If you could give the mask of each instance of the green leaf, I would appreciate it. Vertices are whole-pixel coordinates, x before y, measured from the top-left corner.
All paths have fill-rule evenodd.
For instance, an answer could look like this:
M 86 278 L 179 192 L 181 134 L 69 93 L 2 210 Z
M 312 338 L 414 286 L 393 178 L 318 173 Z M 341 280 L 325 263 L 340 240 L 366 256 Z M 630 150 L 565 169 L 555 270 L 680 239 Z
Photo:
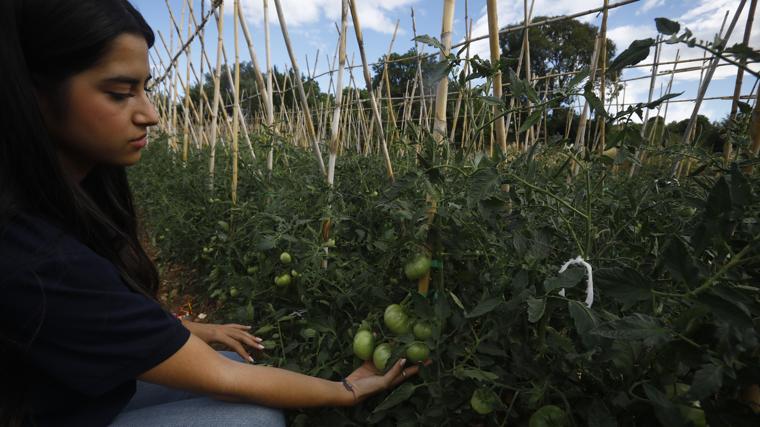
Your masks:
M 457 367 L 454 371 L 454 376 L 459 379 L 469 378 L 485 382 L 491 382 L 495 381 L 499 379 L 499 375 L 497 374 L 479 369 L 471 368 L 465 368 Z
M 564 288 L 570 288 L 574 287 L 579 283 L 581 279 L 585 277 L 586 271 L 584 267 L 570 267 L 556 277 L 546 279 L 543 284 L 544 288 L 544 291 L 548 293 L 554 290 Z
M 430 69 L 429 73 L 425 76 L 425 80 L 432 85 L 437 84 L 441 79 L 445 78 L 454 65 L 446 60 L 444 60 L 437 63 Z
M 480 95 L 482 96 L 477 96 L 476 99 L 478 99 L 484 102 L 485 104 L 490 105 L 502 107 L 505 105 L 499 97 Z
M 473 318 L 481 316 L 488 313 L 492 311 L 501 304 L 503 300 L 499 298 L 492 298 L 482 301 L 471 311 L 464 316 L 467 318 Z
M 748 62 L 760 62 L 760 51 L 752 49 L 751 47 L 743 43 L 738 43 L 724 50 L 724 52 L 730 54 L 740 61 L 744 60 Z
M 464 311 L 466 311 L 464 306 L 461 301 L 453 292 L 449 292 L 450 295 L 455 304 Z
M 655 18 L 656 27 L 658 32 L 665 35 L 672 35 L 677 34 L 680 30 L 680 24 L 677 22 L 663 17 Z
M 574 89 L 585 79 L 590 76 L 590 72 L 588 68 L 584 68 L 575 75 L 567 84 L 565 90 L 566 92 Z
M 591 110 L 596 114 L 605 117 L 609 117 L 609 115 L 606 111 L 602 102 L 597 96 L 594 92 L 591 84 L 587 84 L 584 91 L 583 95 L 589 104 Z
M 402 403 L 410 398 L 413 394 L 416 388 L 414 384 L 407 382 L 405 382 L 390 393 L 386 399 L 382 402 L 373 410 L 373 414 L 382 411 L 389 409 Z
M 706 364 L 694 374 L 691 386 L 688 391 L 687 398 L 691 400 L 701 400 L 718 391 L 722 385 L 723 379 L 723 367 L 712 364 Z
M 527 300 L 528 310 L 528 321 L 532 323 L 536 322 L 542 318 L 544 314 L 546 306 L 546 298 L 535 299 L 537 298 L 530 298 Z
M 527 131 L 530 127 L 534 125 L 542 118 L 544 111 L 542 110 L 536 110 L 528 116 L 528 118 L 523 122 L 518 131 L 518 134 Z
M 420 35 L 412 39 L 412 40 L 428 45 L 440 50 L 443 50 L 443 45 L 439 40 L 434 37 L 427 35 Z
M 588 411 L 587 427 L 616 427 L 618 424 L 615 418 L 611 414 L 601 399 L 595 398 Z
M 639 40 L 633 41 L 630 46 L 614 59 L 608 68 L 607 72 L 612 74 L 628 66 L 637 64 L 649 56 L 650 48 L 655 45 L 655 40 L 651 38 Z
M 731 200 L 734 205 L 739 206 L 744 206 L 749 205 L 752 201 L 752 196 L 751 185 L 736 163 L 733 163 L 730 175 Z
M 605 324 L 592 331 L 592 334 L 607 338 L 619 340 L 644 340 L 645 342 L 654 343 L 668 338 L 670 334 L 668 330 L 661 326 L 655 318 L 643 314 L 637 313 L 626 317 L 612 321 Z
M 669 400 L 665 394 L 656 388 L 649 384 L 644 384 L 643 387 L 647 397 L 650 401 L 658 420 L 665 426 L 679 426 L 683 424 L 682 418 L 676 406 Z
M 623 267 L 617 268 L 596 269 L 594 276 L 596 287 L 599 293 L 603 297 L 611 297 L 617 301 L 629 307 L 638 302 L 649 300 L 651 297 L 651 287 L 652 283 L 647 279 L 643 277 L 639 271 L 631 268 Z
M 592 348 L 599 344 L 600 340 L 598 337 L 590 334 L 591 331 L 597 328 L 599 322 L 591 311 L 584 305 L 577 301 L 571 300 L 568 303 L 568 310 L 573 320 L 575 328 L 583 343 L 586 348 Z
M 661 254 L 661 261 L 676 281 L 684 282 L 692 287 L 698 286 L 699 278 L 699 271 L 695 261 L 684 242 L 680 238 L 674 237 Z
M 683 94 L 685 92 L 681 92 L 677 93 L 669 93 L 657 99 L 646 104 L 645 105 L 646 107 L 650 109 L 654 109 L 667 100 L 675 98 Z

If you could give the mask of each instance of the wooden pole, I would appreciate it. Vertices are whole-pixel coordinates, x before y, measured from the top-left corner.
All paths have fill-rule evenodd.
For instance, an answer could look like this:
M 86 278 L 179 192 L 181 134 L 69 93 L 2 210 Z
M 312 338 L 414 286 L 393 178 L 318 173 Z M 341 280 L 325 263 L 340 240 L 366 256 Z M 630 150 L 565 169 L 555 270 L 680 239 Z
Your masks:
M 239 97 L 240 75 L 239 40 L 238 21 L 238 17 L 240 13 L 240 7 L 239 0 L 234 0 L 233 23 L 234 42 L 235 66 L 233 104 L 233 121 L 232 144 L 232 171 L 231 194 L 231 202 L 234 207 L 237 203 L 238 167 L 238 143 L 240 123 L 239 112 L 240 114 Z
M 292 65 L 294 73 L 294 80 L 302 106 L 308 137 L 311 141 L 312 148 L 315 156 L 317 159 L 320 171 L 323 175 L 327 175 L 319 144 L 313 124 L 307 97 L 304 90 L 300 72 L 290 39 L 281 5 L 280 0 L 275 0 L 275 5 L 281 29 Z
M 733 96 L 732 104 L 729 117 L 732 119 L 736 116 L 743 78 L 744 72 L 744 68 L 739 68 L 737 72 Z M 751 0 L 743 38 L 743 44 L 749 46 L 749 44 L 754 16 L 757 4 L 757 0 Z M 727 165 L 730 161 L 732 146 L 729 140 L 726 140 L 723 147 L 724 163 Z M 746 58 L 742 58 L 739 62 L 743 65 L 746 65 Z
M 446 121 L 446 115 L 448 95 L 448 76 L 444 76 L 438 83 L 435 104 L 435 115 L 433 131 L 433 137 L 437 144 L 442 144 L 446 139 L 447 134 Z M 444 4 L 441 34 L 440 40 L 443 47 L 440 57 L 441 62 L 446 60 L 450 52 L 455 4 L 455 0 L 445 0 Z
M 601 105 L 605 105 L 606 87 L 607 51 L 606 35 L 607 31 L 608 7 L 608 0 L 604 0 L 603 3 L 604 10 L 602 19 L 602 23 L 600 31 L 602 35 L 602 41 L 600 63 L 601 63 L 600 88 L 600 97 Z M 597 152 L 600 154 L 604 152 L 606 144 L 606 117 L 596 117 L 600 121 L 599 125 L 600 139 L 599 143 L 597 147 Z
M 349 0 L 349 4 L 356 37 L 362 62 L 365 81 L 370 100 L 381 141 L 381 147 L 384 158 L 389 179 L 393 182 L 395 180 L 386 141 L 381 118 L 375 95 L 372 89 L 372 83 L 366 58 L 360 21 L 355 4 L 355 0 Z
M 497 4 L 496 0 L 487 0 L 488 27 L 489 29 L 489 43 L 491 63 L 496 65 L 500 59 L 500 51 L 498 39 L 499 37 L 499 31 L 497 9 Z M 503 117 L 499 117 L 495 122 L 496 139 L 499 146 L 503 153 L 506 152 L 506 135 Z M 493 80 L 493 96 L 498 99 L 502 99 L 502 78 L 500 70 L 495 73 Z M 499 114 L 495 106 L 492 109 L 494 115 Z
M 211 151 L 209 161 L 209 190 L 213 192 L 214 186 L 214 181 L 216 153 L 216 147 L 218 128 L 218 121 L 220 101 L 220 90 L 222 58 L 224 19 L 224 14 L 220 12 L 217 24 L 217 48 L 216 65 L 213 77 L 214 81 L 214 87 L 212 107 L 211 130 L 210 128 Z

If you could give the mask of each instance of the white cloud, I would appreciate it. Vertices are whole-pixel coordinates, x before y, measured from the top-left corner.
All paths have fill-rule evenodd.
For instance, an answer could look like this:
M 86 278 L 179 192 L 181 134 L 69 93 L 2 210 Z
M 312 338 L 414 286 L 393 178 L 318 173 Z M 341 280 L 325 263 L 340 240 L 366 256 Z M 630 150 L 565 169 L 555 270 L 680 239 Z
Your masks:
M 288 29 L 318 23 L 328 25 L 331 33 L 333 29 L 332 22 L 340 21 L 341 0 L 280 0 Z M 387 15 L 400 9 L 407 8 L 419 0 L 363 0 L 357 2 L 357 11 L 363 29 L 373 30 L 382 33 L 391 34 L 396 23 Z M 262 25 L 263 19 L 263 2 L 259 0 L 241 0 L 241 5 L 246 18 L 252 24 L 258 26 Z M 274 1 L 269 0 L 269 22 L 275 25 L 279 23 Z M 232 14 L 233 2 L 229 1 L 225 3 L 225 11 Z M 403 27 L 398 31 L 403 34 Z
M 665 1 L 666 0 L 645 0 L 643 4 L 639 10 L 635 13 L 638 15 L 645 13 L 651 10 L 659 7 L 663 5 Z

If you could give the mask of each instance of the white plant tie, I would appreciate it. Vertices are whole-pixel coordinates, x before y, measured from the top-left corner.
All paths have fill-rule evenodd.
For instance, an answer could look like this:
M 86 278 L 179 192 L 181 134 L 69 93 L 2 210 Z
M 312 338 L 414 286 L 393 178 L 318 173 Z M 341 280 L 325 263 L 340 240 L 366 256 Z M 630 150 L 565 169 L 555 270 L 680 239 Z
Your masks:
M 593 275 L 592 266 L 588 263 L 580 256 L 575 258 L 568 261 L 563 265 L 559 271 L 560 274 L 564 272 L 570 265 L 574 265 L 578 264 L 582 265 L 586 268 L 587 274 L 587 285 L 586 294 L 587 294 L 585 302 L 590 309 L 594 300 Z M 564 288 L 559 291 L 560 296 L 565 296 L 565 290 Z

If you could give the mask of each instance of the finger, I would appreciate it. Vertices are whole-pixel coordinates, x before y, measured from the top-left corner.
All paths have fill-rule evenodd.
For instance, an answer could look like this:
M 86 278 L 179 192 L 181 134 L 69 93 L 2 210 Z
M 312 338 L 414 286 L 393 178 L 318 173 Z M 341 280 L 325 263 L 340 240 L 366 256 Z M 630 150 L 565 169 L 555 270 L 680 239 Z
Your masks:
M 229 337 L 225 337 L 220 341 L 226 345 L 237 353 L 245 360 L 253 364 L 253 358 L 244 348 L 239 342 Z
M 400 376 L 406 364 L 407 360 L 403 358 L 397 361 L 387 372 L 384 376 L 385 381 L 386 379 L 386 384 L 391 385 L 396 378 Z
M 403 369 L 398 376 L 394 378 L 391 382 L 391 387 L 394 387 L 402 383 L 408 379 L 414 376 L 418 373 L 420 369 L 420 365 L 414 365 Z
M 244 332 L 241 334 L 237 334 L 232 338 L 234 338 L 256 349 L 263 350 L 264 346 L 260 342 L 261 340 L 257 341 L 254 337 Z
M 244 330 L 248 330 L 252 328 L 252 327 L 248 325 L 232 324 L 228 324 L 224 326 L 228 326 L 233 327 L 235 328 Z

